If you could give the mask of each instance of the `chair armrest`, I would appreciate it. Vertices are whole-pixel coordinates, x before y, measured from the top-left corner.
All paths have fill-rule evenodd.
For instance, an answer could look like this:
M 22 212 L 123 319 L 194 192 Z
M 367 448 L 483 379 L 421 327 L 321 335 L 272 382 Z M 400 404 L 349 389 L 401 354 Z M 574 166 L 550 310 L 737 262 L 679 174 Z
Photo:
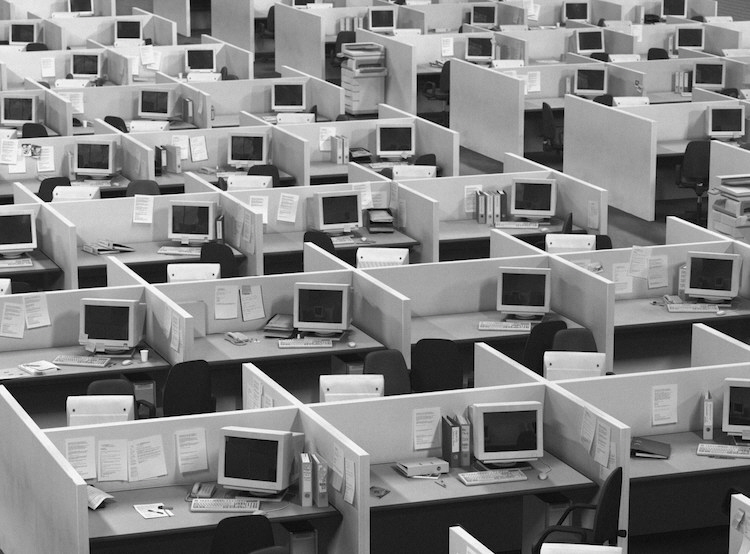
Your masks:
M 677 164 L 676 166 L 675 164 L 675 185 L 680 186 L 682 178 L 681 164 Z
M 541 547 L 547 537 L 554 533 L 566 533 L 578 536 L 583 543 L 586 539 L 592 530 L 579 527 L 564 526 L 560 525 L 554 525 L 546 528 L 532 549 L 532 554 L 539 554 L 541 550 Z
M 435 98 L 435 92 L 438 87 L 437 83 L 433 81 L 427 81 L 424 86 L 423 93 L 427 98 Z
M 140 399 L 136 401 L 136 407 L 138 412 L 141 407 L 145 407 L 148 411 L 148 418 L 152 418 L 156 417 L 156 406 L 150 402 Z
M 598 507 L 593 504 L 585 504 L 578 503 L 568 506 L 561 516 L 556 525 L 558 526 L 562 525 L 565 520 L 573 511 L 578 510 L 586 509 L 590 510 L 594 510 Z

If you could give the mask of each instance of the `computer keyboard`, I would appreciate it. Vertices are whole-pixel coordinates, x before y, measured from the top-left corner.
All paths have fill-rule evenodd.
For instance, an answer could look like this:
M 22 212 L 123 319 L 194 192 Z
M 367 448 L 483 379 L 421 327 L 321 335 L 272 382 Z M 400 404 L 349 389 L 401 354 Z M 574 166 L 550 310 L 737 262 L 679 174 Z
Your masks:
M 52 361 L 54 364 L 59 365 L 76 366 L 98 368 L 105 368 L 110 362 L 110 357 L 71 355 L 57 355 Z
M 702 313 L 715 313 L 719 310 L 718 305 L 712 304 L 684 303 L 675 303 L 671 304 L 666 304 L 667 311 L 671 313 L 691 313 L 695 312 Z
M 354 244 L 355 242 L 354 237 L 347 235 L 342 236 L 337 236 L 331 237 L 332 243 L 335 245 Z
M 26 257 L 20 257 L 18 258 L 0 259 L 0 267 L 28 267 L 33 266 L 33 259 Z
M 536 229 L 540 226 L 538 222 L 522 221 L 501 221 L 494 224 L 494 228 L 507 229 Z
M 382 161 L 378 162 L 374 162 L 369 165 L 370 169 L 377 170 L 388 168 L 392 168 L 397 165 L 403 165 L 407 162 L 399 161 Z
M 526 474 L 521 469 L 496 469 L 493 470 L 459 473 L 458 477 L 465 485 L 469 486 L 527 480 Z
M 704 456 L 734 458 L 750 458 L 750 446 L 740 445 L 715 444 L 707 443 L 699 443 L 697 450 L 697 455 Z
M 190 510 L 193 512 L 255 512 L 260 510 L 260 501 L 256 499 L 230 498 L 192 498 Z
M 483 331 L 530 331 L 533 323 L 529 321 L 480 321 L 478 324 L 478 330 Z
M 185 256 L 200 256 L 201 251 L 200 247 L 172 246 L 162 246 L 156 251 L 160 254 L 168 255 Z
M 334 345 L 332 339 L 318 338 L 311 338 L 279 339 L 278 344 L 279 348 L 330 348 Z

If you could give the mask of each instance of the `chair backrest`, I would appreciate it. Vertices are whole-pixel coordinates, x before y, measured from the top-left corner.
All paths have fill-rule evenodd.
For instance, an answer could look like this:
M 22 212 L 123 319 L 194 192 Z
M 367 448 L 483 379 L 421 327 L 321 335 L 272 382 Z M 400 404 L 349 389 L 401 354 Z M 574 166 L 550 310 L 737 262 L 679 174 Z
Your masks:
M 247 174 L 250 175 L 263 175 L 272 177 L 272 187 L 274 188 L 282 186 L 281 182 L 280 175 L 278 168 L 274 165 L 270 164 L 257 164 L 259 165 L 254 165 L 249 168 Z
M 203 243 L 201 247 L 200 262 L 205 263 L 218 263 L 220 266 L 220 274 L 222 278 L 230 278 L 239 276 L 239 268 L 232 249 L 226 244 L 215 242 Z
M 40 184 L 39 190 L 37 194 L 44 202 L 52 202 L 54 189 L 58 186 L 71 186 L 71 183 L 68 177 L 50 177 L 43 180 Z
M 561 233 L 569 234 L 573 234 L 573 213 L 569 212 L 564 221 L 562 226 Z
M 356 252 L 356 267 L 364 269 L 378 267 L 404 265 L 408 265 L 409 261 L 409 248 L 371 247 L 359 247 Z
M 157 182 L 153 180 L 133 180 L 128 185 L 126 189 L 126 196 L 133 196 L 137 194 L 142 195 L 160 195 L 161 191 Z
M 269 32 L 273 33 L 275 30 L 275 13 L 274 6 L 272 5 L 268 8 L 266 23 L 266 28 Z
M 543 101 L 542 106 L 542 112 L 541 133 L 543 138 L 546 138 L 551 140 L 555 138 L 555 123 L 553 110 L 549 104 Z
M 607 106 L 613 106 L 614 104 L 614 100 L 612 95 L 608 94 L 602 94 L 604 95 L 599 95 L 593 98 L 593 101 Z
M 356 31 L 341 31 L 337 34 L 334 46 L 334 56 L 342 52 L 342 44 L 352 43 L 356 42 Z
M 441 90 L 442 91 L 447 93 L 450 92 L 450 60 L 446 60 L 441 69 L 439 85 Z
M 591 331 L 585 328 L 572 328 L 558 331 L 554 336 L 551 350 L 562 351 L 593 352 L 598 352 L 595 340 Z
M 700 181 L 708 184 L 709 174 L 710 148 L 711 140 L 697 140 L 688 142 L 685 152 L 681 172 L 681 177 L 696 181 Z
M 33 43 L 28 43 L 26 46 L 25 51 L 44 51 L 48 50 L 47 44 L 36 42 Z
M 220 268 L 220 264 L 216 263 L 173 263 L 167 265 L 167 283 L 190 281 L 219 279 L 221 275 Z
M 602 234 L 597 234 L 596 237 L 596 250 L 613 249 L 613 244 L 611 239 L 608 235 Z
M 325 402 L 380 397 L 384 396 L 384 376 L 381 374 L 334 374 L 332 375 L 320 375 L 319 380 L 319 402 Z
M 135 400 L 133 394 L 118 395 L 109 394 L 103 395 L 69 396 L 66 402 L 67 425 L 69 426 L 128 421 L 135 419 Z
M 653 47 L 655 48 L 650 48 L 647 52 L 647 60 L 652 60 L 669 59 L 668 53 L 664 48 L 659 48 Z
M 315 230 L 305 231 L 303 238 L 303 242 L 311 242 L 332 255 L 336 255 L 335 247 L 330 236 L 324 232 Z
M 739 90 L 736 88 L 732 87 L 728 87 L 720 90 L 719 93 L 728 96 L 735 98 L 739 98 Z
M 414 165 L 419 165 L 436 166 L 437 164 L 436 155 L 433 153 L 424 154 L 417 156 L 414 160 Z
M 622 467 L 615 468 L 602 485 L 598 496 L 597 507 L 595 511 L 593 527 L 593 539 L 596 544 L 603 544 L 607 542 L 610 544 L 616 544 L 619 531 L 618 527 L 622 484 Z
M 424 392 L 459 389 L 463 387 L 463 369 L 457 344 L 451 340 L 443 339 L 428 338 L 419 340 L 412 348 L 412 358 L 411 378 L 412 390 L 416 392 Z
M 210 365 L 204 360 L 194 360 L 175 364 L 169 371 L 163 390 L 163 412 L 165 416 L 197 414 L 213 412 L 214 408 L 211 392 Z
M 364 359 L 363 372 L 366 374 L 382 374 L 384 377 L 384 396 L 406 394 L 411 392 L 410 375 L 403 356 L 399 350 L 393 349 L 387 349 L 369 352 Z
M 226 554 L 251 553 L 259 549 L 274 546 L 273 530 L 270 522 L 265 515 L 241 515 L 243 516 L 226 517 L 219 522 L 214 532 L 211 544 L 210 554 Z
M 543 376 L 543 360 L 544 352 L 551 349 L 554 337 L 556 333 L 567 328 L 567 324 L 561 320 L 551 320 L 549 321 L 542 321 L 533 327 L 527 339 L 522 358 L 522 363 L 529 369 Z
M 134 395 L 134 385 L 130 380 L 121 377 L 121 378 L 102 379 L 93 381 L 87 386 L 87 395 Z
M 124 133 L 128 133 L 129 131 L 125 122 L 120 116 L 107 115 L 104 119 L 105 123 L 106 123 L 120 131 Z
M 21 134 L 23 138 L 46 137 L 49 135 L 45 126 L 39 123 L 24 123 L 22 127 Z
M 605 52 L 595 52 L 590 54 L 590 58 L 593 59 L 600 61 L 607 62 L 609 61 L 609 54 Z

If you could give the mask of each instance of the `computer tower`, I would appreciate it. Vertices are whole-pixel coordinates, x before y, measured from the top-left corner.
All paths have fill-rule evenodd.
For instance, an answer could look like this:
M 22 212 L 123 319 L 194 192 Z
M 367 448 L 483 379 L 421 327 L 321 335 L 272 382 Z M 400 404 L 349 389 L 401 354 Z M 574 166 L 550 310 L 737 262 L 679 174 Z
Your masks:
M 142 400 L 149 403 L 154 406 L 156 405 L 155 381 L 149 374 L 131 374 L 126 377 L 133 383 L 134 389 L 134 396 L 136 401 Z
M 317 531 L 308 521 L 292 521 L 283 524 L 284 529 L 288 532 L 289 542 L 289 554 L 317 554 Z

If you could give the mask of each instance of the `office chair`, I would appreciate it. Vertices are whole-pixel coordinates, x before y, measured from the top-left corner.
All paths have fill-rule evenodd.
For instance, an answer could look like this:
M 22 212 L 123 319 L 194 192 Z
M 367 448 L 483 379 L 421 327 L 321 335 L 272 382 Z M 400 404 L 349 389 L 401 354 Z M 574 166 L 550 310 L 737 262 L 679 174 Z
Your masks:
M 622 484 L 622 467 L 616 467 L 601 486 L 596 504 L 584 504 L 574 503 L 566 509 L 556 525 L 546 528 L 537 542 L 532 549 L 532 554 L 539 554 L 543 543 L 547 541 L 552 542 L 560 542 L 553 539 L 560 534 L 572 535 L 576 537 L 581 544 L 616 545 L 618 537 L 626 537 L 626 531 L 618 529 Z M 562 524 L 571 513 L 579 510 L 595 510 L 592 528 L 567 525 Z
M 344 57 L 341 55 L 342 49 L 342 45 L 356 42 L 356 31 L 341 31 L 337 34 L 332 55 L 331 64 L 335 67 L 340 67 L 344 61 Z
M 556 333 L 567 328 L 567 324 L 561 320 L 550 320 L 548 321 L 543 321 L 532 327 L 527 339 L 522 356 L 522 362 L 524 366 L 538 374 L 543 376 L 543 362 L 544 352 L 552 349 L 553 340 Z
M 227 517 L 219 522 L 214 532 L 211 543 L 210 554 L 247 554 L 252 553 L 260 549 L 275 546 L 271 523 L 265 515 L 243 515 L 239 516 Z
M 553 339 L 551 348 L 548 350 L 561 351 L 590 352 L 598 352 L 595 340 L 591 331 L 585 328 L 572 328 L 570 329 L 562 329 L 555 333 Z
M 105 122 L 119 131 L 124 133 L 128 133 L 129 131 L 125 122 L 121 117 L 109 115 L 104 118 Z
M 208 242 L 201 245 L 200 260 L 201 263 L 218 263 L 220 266 L 220 272 L 221 278 L 230 278 L 239 276 L 239 269 L 238 264 L 231 247 L 225 244 L 216 242 Z
M 669 59 L 669 56 L 667 50 L 660 48 L 650 48 L 647 52 L 647 60 L 652 60 Z
M 739 98 L 739 90 L 736 88 L 731 87 L 727 87 L 720 90 L 719 89 L 719 93 L 733 98 Z
M 432 153 L 427 154 L 423 154 L 418 156 L 414 159 L 413 165 L 420 165 L 437 166 L 436 154 Z
M 455 342 L 445 339 L 428 338 L 419 340 L 412 348 L 411 387 L 414 392 L 424 392 L 459 389 L 463 388 L 463 371 L 458 346 Z
M 613 96 L 609 94 L 602 94 L 604 95 L 599 95 L 593 98 L 593 101 L 607 106 L 613 106 L 614 104 Z
M 157 182 L 152 180 L 147 180 L 134 180 L 129 183 L 126 189 L 126 197 L 137 195 L 160 195 L 161 191 Z
M 36 42 L 33 43 L 28 43 L 26 46 L 25 51 L 29 52 L 32 51 L 44 51 L 48 50 L 47 44 Z
M 364 357 L 363 373 L 368 374 L 382 374 L 385 380 L 384 391 L 384 396 L 407 394 L 411 392 L 410 374 L 403 356 L 399 350 L 393 349 L 377 350 L 370 352 Z
M 335 119 L 335 121 L 348 121 L 354 119 L 351 115 L 344 113 L 340 114 L 338 114 Z
M 58 186 L 71 186 L 71 183 L 68 177 L 51 177 L 43 179 L 40 184 L 39 190 L 37 194 L 44 202 L 51 202 L 53 198 L 53 191 Z
M 39 123 L 24 123 L 22 127 L 21 134 L 23 139 L 30 138 L 35 138 L 48 137 L 48 133 L 46 127 Z
M 563 127 L 557 124 L 555 120 L 554 113 L 551 107 L 547 102 L 542 102 L 542 111 L 541 134 L 543 151 L 548 152 L 555 152 L 560 155 L 563 150 Z
M 331 238 L 327 233 L 316 230 L 309 230 L 304 233 L 303 242 L 311 242 L 327 252 L 335 256 L 337 255 Z
M 697 202 L 696 223 L 700 225 L 702 214 L 702 203 L 703 197 L 708 191 L 709 183 L 710 140 L 698 140 L 689 142 L 686 148 L 682 163 L 677 165 L 675 169 L 676 177 L 676 183 L 679 188 L 689 188 L 693 189 L 697 197 Z
M 613 247 L 612 241 L 610 237 L 604 234 L 598 234 L 595 238 L 595 246 L 596 250 L 612 249 Z
M 272 187 L 275 188 L 283 186 L 281 183 L 280 174 L 278 168 L 272 164 L 260 164 L 251 166 L 248 170 L 247 175 L 257 175 L 272 176 Z
M 561 234 L 573 234 L 573 213 L 569 212 L 564 221 L 561 230 Z
M 265 23 L 261 23 L 260 33 L 259 34 L 260 38 L 274 39 L 275 33 L 275 23 L 274 6 L 270 5 Z
M 609 56 L 610 55 L 605 52 L 595 52 L 590 54 L 590 58 L 599 61 L 605 62 L 609 62 Z
M 133 383 L 125 377 L 104 379 L 92 381 L 87 388 L 87 395 L 130 395 L 135 397 L 135 391 Z M 156 407 L 151 403 L 141 399 L 135 399 L 136 411 L 136 418 L 139 418 L 141 406 L 149 412 L 147 417 L 152 418 L 156 416 Z
M 162 406 L 164 416 L 169 416 L 208 413 L 215 411 L 215 400 L 211 394 L 210 366 L 204 359 L 176 363 L 170 370 L 163 388 Z
M 228 73 L 228 69 L 226 66 L 222 66 L 220 70 L 221 80 L 238 80 L 238 76 L 233 74 Z
M 48 82 L 44 81 L 37 81 L 37 83 L 45 88 L 50 89 L 51 89 L 51 85 Z
M 425 87 L 423 93 L 425 97 L 430 100 L 438 100 L 444 102 L 443 111 L 443 118 L 447 116 L 446 112 L 450 102 L 450 60 L 446 60 L 443 64 L 440 75 L 439 82 L 429 81 L 425 82 Z
M 393 168 L 389 167 L 385 167 L 378 172 L 386 178 L 392 180 L 394 177 Z
M 32 292 L 37 292 L 28 282 L 24 281 L 11 280 L 11 290 L 12 294 L 18 294 Z

